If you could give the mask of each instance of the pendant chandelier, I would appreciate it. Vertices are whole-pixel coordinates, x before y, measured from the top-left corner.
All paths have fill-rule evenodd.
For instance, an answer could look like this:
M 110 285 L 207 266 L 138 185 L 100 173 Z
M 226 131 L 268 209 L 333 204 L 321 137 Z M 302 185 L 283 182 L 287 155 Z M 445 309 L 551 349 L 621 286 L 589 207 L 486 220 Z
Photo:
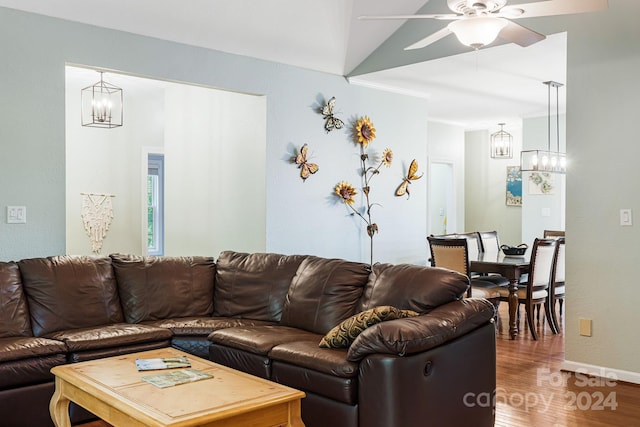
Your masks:
M 558 89 L 564 85 L 553 81 L 544 82 L 542 83 L 548 86 L 548 139 L 547 150 L 530 150 L 521 152 L 521 170 L 532 172 L 544 172 L 566 174 L 566 154 L 560 151 L 560 141 L 559 122 Z M 552 152 L 551 147 L 551 88 L 556 88 L 556 144 L 557 150 Z
M 490 144 L 490 152 L 491 158 L 500 159 L 511 159 L 513 156 L 513 139 L 512 135 L 502 129 L 505 123 L 499 123 L 500 129 L 499 131 L 492 134 Z
M 104 81 L 103 76 L 104 72 L 100 72 L 100 81 L 93 85 L 82 89 L 81 94 L 82 126 L 92 127 L 109 128 L 120 127 L 123 123 L 123 91 L 122 89 Z

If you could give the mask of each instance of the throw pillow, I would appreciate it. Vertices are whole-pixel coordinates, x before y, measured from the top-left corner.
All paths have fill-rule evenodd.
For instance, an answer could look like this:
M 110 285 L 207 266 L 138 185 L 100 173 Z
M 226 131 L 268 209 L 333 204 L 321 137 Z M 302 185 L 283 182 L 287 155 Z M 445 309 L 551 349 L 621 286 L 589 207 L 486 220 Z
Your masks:
M 367 328 L 383 321 L 405 318 L 419 315 L 419 313 L 409 310 L 401 310 L 391 306 L 379 306 L 374 308 L 358 313 L 346 319 L 329 331 L 320 341 L 319 347 L 328 348 L 348 348 L 358 335 Z

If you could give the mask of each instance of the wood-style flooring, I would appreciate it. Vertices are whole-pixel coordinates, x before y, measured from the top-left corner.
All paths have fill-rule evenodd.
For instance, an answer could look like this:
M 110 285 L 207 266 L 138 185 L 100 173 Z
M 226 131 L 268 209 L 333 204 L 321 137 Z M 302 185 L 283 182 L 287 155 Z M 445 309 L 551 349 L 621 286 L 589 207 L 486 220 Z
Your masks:
M 527 326 L 523 306 L 521 321 L 519 327 L 520 333 L 515 340 L 510 340 L 508 332 L 508 308 L 506 303 L 500 303 L 500 317 L 503 321 L 499 326 L 497 342 L 497 362 L 496 427 L 536 426 L 549 427 L 555 426 L 572 427 L 640 426 L 640 385 L 611 380 L 607 381 L 600 378 L 560 371 L 564 356 L 563 324 L 559 335 L 553 335 L 545 321 L 543 312 L 537 326 L 538 342 L 532 339 Z
M 595 377 L 578 376 L 573 373 L 559 371 L 564 357 L 564 342 L 562 334 L 553 335 L 543 319 L 539 319 L 538 332 L 539 338 L 536 342 L 530 336 L 523 313 L 520 325 L 521 332 L 515 340 L 510 340 L 508 334 L 508 317 L 507 304 L 503 303 L 500 307 L 500 316 L 503 321 L 498 327 L 497 352 L 496 427 L 605 427 L 640 426 L 640 385 L 611 380 L 607 383 Z M 85 424 L 81 427 L 110 427 L 101 420 Z M 479 396 L 477 404 L 484 404 L 487 400 Z

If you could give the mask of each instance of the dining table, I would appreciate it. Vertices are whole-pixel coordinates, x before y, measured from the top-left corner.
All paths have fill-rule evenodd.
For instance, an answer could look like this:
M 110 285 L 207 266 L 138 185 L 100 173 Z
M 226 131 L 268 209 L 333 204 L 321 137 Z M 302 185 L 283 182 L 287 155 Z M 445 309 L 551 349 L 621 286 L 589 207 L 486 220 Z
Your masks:
M 509 334 L 512 341 L 518 335 L 518 323 L 517 314 L 519 301 L 517 295 L 518 285 L 522 276 L 530 271 L 530 253 L 528 248 L 524 255 L 518 256 L 505 255 L 502 251 L 498 252 L 481 252 L 477 254 L 476 259 L 470 259 L 470 271 L 484 274 L 497 273 L 509 280 L 509 295 L 508 299 L 509 313 Z

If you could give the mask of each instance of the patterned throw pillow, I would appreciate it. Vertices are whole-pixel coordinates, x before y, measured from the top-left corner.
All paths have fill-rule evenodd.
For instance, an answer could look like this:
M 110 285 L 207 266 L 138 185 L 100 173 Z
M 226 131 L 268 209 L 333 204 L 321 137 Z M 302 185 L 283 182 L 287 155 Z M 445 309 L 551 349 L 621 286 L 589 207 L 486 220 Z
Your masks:
M 329 331 L 320 341 L 319 347 L 328 348 L 348 348 L 358 335 L 368 327 L 384 321 L 405 318 L 419 315 L 419 313 L 409 310 L 401 310 L 391 306 L 379 306 L 374 308 L 358 313 L 346 319 Z

